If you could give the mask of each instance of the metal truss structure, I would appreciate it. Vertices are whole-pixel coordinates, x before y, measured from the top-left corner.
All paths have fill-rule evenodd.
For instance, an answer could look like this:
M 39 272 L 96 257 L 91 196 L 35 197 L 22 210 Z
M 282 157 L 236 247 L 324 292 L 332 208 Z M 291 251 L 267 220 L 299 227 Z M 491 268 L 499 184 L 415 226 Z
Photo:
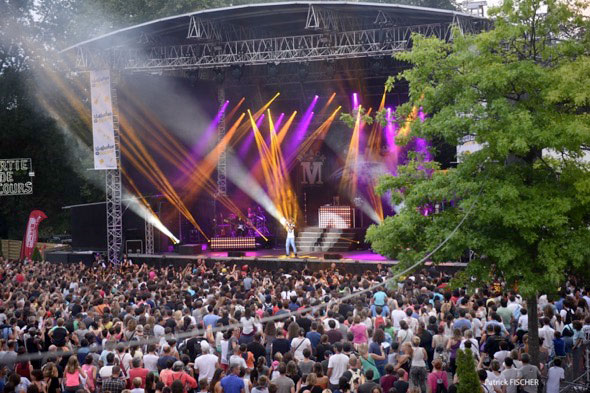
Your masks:
M 359 20 L 347 15 L 343 15 L 335 11 L 318 5 L 310 4 L 308 8 L 305 29 L 309 30 L 327 32 L 361 30 L 363 25 L 359 21 Z
M 166 71 L 230 67 L 236 65 L 254 65 L 305 62 L 385 56 L 411 48 L 411 36 L 415 33 L 447 40 L 452 39 L 452 28 L 457 26 L 462 33 L 475 33 L 489 28 L 489 21 L 454 14 L 452 22 L 414 25 L 406 25 L 398 16 L 380 10 L 368 24 L 322 6 L 309 4 L 304 30 L 310 34 L 289 35 L 269 34 L 256 29 L 208 20 L 190 15 L 185 42 L 156 45 L 153 39 L 144 35 L 137 39 L 146 45 L 114 46 L 105 50 L 91 50 L 78 48 L 76 63 L 78 68 L 95 69 L 107 62 L 111 68 L 127 71 Z
M 221 152 L 218 159 L 217 168 L 217 193 L 223 196 L 227 196 L 227 158 L 226 149 L 224 148 Z M 218 124 L 217 143 L 219 144 L 221 140 L 225 137 L 226 133 L 226 128 L 225 113 L 221 111 L 221 117 Z M 226 100 L 225 95 L 225 89 L 221 83 L 218 89 L 218 100 L 220 108 L 224 105 Z
M 145 50 L 136 48 L 113 48 L 112 57 L 117 69 L 132 71 L 213 68 L 228 67 L 234 65 L 257 65 L 271 63 L 287 63 L 358 58 L 390 55 L 409 48 L 412 32 L 428 36 L 436 36 L 443 39 L 449 38 L 449 25 L 437 24 L 383 28 L 329 33 L 320 33 L 303 35 L 196 44 L 165 45 L 152 47 Z
M 122 195 L 122 187 L 120 167 L 121 163 L 120 150 L 120 138 L 119 113 L 118 106 L 116 82 L 111 73 L 111 91 L 113 114 L 115 150 L 117 169 L 112 169 L 106 170 L 106 182 L 105 186 L 106 198 L 107 239 L 107 261 L 114 263 L 120 262 L 122 242 L 122 207 L 121 203 Z
M 154 254 L 154 229 L 147 216 L 144 218 L 145 228 L 145 254 L 152 255 Z
M 263 34 L 261 30 L 254 28 L 226 23 L 222 23 L 205 19 L 195 16 L 190 16 L 188 30 L 186 38 L 207 41 L 226 41 L 249 38 L 254 38 Z

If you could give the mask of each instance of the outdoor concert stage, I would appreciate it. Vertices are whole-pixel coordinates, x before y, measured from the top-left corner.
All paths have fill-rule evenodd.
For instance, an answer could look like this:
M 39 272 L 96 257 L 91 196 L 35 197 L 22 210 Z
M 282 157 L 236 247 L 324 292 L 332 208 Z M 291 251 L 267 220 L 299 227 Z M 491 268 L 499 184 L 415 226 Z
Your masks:
M 109 137 L 95 153 L 95 169 L 106 169 L 105 202 L 71 206 L 73 250 L 106 250 L 107 260 L 117 261 L 124 252 L 148 262 L 169 261 L 181 263 L 197 258 L 280 267 L 325 266 L 325 253 L 340 253 L 339 264 L 367 269 L 396 264 L 372 253 L 353 251 L 362 244 L 368 227 L 396 213 L 390 197 L 375 193 L 380 177 L 393 174 L 413 156 L 438 161 L 444 170 L 456 162 L 454 147 L 417 137 L 405 144 L 396 143 L 396 135 L 407 135 L 411 122 L 428 116 L 416 107 L 405 121 L 395 119 L 395 108 L 408 101 L 408 83 L 400 82 L 385 90 L 387 78 L 411 67 L 392 55 L 412 48 L 413 33 L 450 41 L 456 28 L 465 33 L 479 32 L 490 24 L 483 18 L 459 12 L 394 4 L 339 1 L 291 1 L 207 9 L 142 23 L 87 40 L 63 50 L 81 84 L 103 100 L 84 98 L 93 105 L 92 112 L 109 128 Z M 287 234 L 285 222 L 295 220 L 296 245 L 302 253 L 298 259 L 281 257 L 282 249 L 267 252 L 259 247 L 281 247 Z M 207 249 L 250 249 L 244 257 L 228 257 L 226 253 L 196 251 L 187 255 L 169 254 L 177 245 L 208 244 Z M 437 214 L 440 204 L 424 206 L 424 215 Z M 109 152 L 109 165 L 103 165 L 97 155 Z M 383 121 L 368 122 L 361 114 L 375 116 Z M 75 261 L 78 254 L 64 255 L 67 262 Z M 98 107 L 101 102 L 110 103 L 107 111 Z M 97 128 L 96 135 L 107 135 Z

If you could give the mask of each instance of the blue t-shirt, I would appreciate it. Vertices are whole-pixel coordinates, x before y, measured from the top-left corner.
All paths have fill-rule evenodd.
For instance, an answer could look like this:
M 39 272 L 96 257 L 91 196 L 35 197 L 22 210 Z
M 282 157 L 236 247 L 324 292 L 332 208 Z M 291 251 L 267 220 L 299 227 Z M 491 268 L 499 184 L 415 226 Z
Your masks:
M 221 317 L 217 315 L 213 314 L 208 314 L 203 317 L 203 321 L 205 329 L 209 326 L 215 327 L 215 326 L 217 322 Z
M 239 377 L 234 374 L 231 374 L 221 379 L 221 385 L 223 389 L 224 393 L 241 393 L 242 389 L 245 387 L 243 379 Z
M 321 336 L 318 332 L 314 331 L 311 331 L 306 334 L 306 338 L 308 338 L 309 339 L 311 343 L 313 348 L 315 349 L 320 342 L 321 338 Z
M 470 321 L 466 319 L 458 319 L 454 322 L 453 327 L 453 329 L 461 329 L 459 330 L 467 329 L 471 329 L 472 327 L 472 325 Z
M 373 296 L 375 306 L 384 306 L 385 304 L 386 295 L 385 292 L 381 291 L 377 291 Z
M 385 359 L 381 360 L 379 360 L 375 359 L 375 365 L 378 367 L 384 367 L 387 363 L 387 359 L 388 351 L 386 350 L 381 350 L 381 345 L 375 342 L 372 342 L 369 347 L 369 353 L 379 355 L 385 355 Z
M 565 341 L 561 338 L 558 339 L 554 337 L 553 342 L 555 352 L 555 356 L 564 357 L 566 356 L 565 345 Z

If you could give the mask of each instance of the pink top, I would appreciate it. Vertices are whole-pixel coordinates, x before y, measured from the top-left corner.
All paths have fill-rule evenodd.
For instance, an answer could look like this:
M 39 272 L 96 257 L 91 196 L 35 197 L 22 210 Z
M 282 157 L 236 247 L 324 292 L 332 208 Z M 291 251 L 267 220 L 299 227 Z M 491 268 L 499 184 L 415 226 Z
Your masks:
M 68 387 L 72 387 L 79 386 L 80 384 L 80 375 L 79 370 L 77 370 L 73 373 L 71 373 L 65 372 L 65 386 Z
M 359 344 L 368 342 L 367 329 L 366 325 L 362 324 L 355 324 L 350 327 L 350 331 L 352 332 L 354 336 L 353 341 L 354 344 Z
M 435 392 L 436 392 L 437 380 L 441 379 L 444 385 L 448 390 L 448 381 L 447 372 L 442 370 L 440 371 L 436 371 L 432 372 L 428 375 L 427 382 L 428 386 L 430 387 L 430 391 Z
M 89 389 L 91 392 L 95 390 L 95 382 L 93 378 L 93 368 L 96 366 L 85 364 L 83 366 L 82 364 L 82 369 L 86 374 L 87 375 L 86 384 Z

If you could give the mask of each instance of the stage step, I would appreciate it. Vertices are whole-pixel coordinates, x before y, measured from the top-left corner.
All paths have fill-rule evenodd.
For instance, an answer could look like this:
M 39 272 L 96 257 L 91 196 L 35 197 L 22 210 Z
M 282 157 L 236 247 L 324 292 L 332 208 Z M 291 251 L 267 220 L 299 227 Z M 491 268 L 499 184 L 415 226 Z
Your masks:
M 327 228 L 311 227 L 307 227 L 298 233 L 297 240 L 297 248 L 303 252 L 326 252 L 335 251 L 344 252 L 352 249 L 356 243 L 355 239 L 356 232 L 354 228 L 346 229 Z

